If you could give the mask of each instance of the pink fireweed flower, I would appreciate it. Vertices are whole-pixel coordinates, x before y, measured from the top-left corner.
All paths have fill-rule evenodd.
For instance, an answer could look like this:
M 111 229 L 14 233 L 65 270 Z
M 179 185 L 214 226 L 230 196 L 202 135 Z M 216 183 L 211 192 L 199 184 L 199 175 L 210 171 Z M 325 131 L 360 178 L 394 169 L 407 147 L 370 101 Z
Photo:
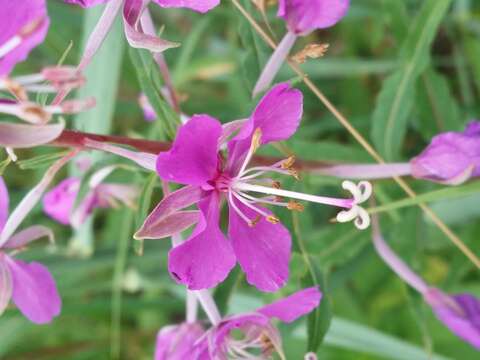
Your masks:
M 154 360 L 183 360 L 189 358 L 194 359 L 194 353 L 195 345 L 201 338 L 204 334 L 204 329 L 198 322 L 190 323 L 186 322 L 178 325 L 171 325 L 163 327 L 158 333 L 157 337 Z
M 192 353 L 194 359 L 217 359 L 221 360 L 232 359 L 264 359 L 270 357 L 275 351 L 282 359 L 286 359 L 283 353 L 280 334 L 272 323 L 272 319 L 276 318 L 285 323 L 290 323 L 314 310 L 320 303 L 322 295 L 316 287 L 312 287 L 297 292 L 287 297 L 260 308 L 251 313 L 229 316 L 223 319 L 209 330 L 205 334 L 195 345 Z M 232 331 L 240 331 L 243 335 L 242 339 L 232 336 Z
M 380 179 L 389 177 L 410 175 L 417 178 L 449 185 L 458 185 L 474 177 L 480 176 L 480 121 L 471 121 L 463 132 L 446 132 L 435 136 L 427 147 L 417 156 L 411 159 L 409 163 L 375 164 L 349 164 L 326 166 L 320 167 L 314 170 L 316 173 L 344 178 Z
M 277 15 L 286 21 L 288 31 L 267 63 L 258 80 L 253 91 L 253 97 L 268 88 L 272 82 L 296 41 L 298 36 L 305 36 L 317 29 L 327 28 L 333 26 L 345 16 L 349 7 L 350 0 L 280 0 Z
M 463 132 L 448 132 L 435 136 L 425 150 L 419 155 L 410 161 L 412 175 L 417 178 L 424 179 L 449 184 L 458 184 L 467 180 L 472 177 L 480 176 L 480 121 L 471 121 Z
M 0 315 L 3 313 L 11 299 L 22 313 L 31 321 L 39 324 L 48 323 L 60 313 L 61 301 L 53 277 L 45 266 L 36 262 L 26 263 L 13 257 L 17 253 L 34 241 L 43 237 L 47 237 L 53 240 L 53 234 L 49 229 L 38 225 L 31 226 L 16 233 L 17 228 L 36 204 L 55 175 L 77 152 L 72 152 L 58 161 L 48 169 L 41 181 L 25 196 L 12 213 L 8 215 L 9 200 L 7 188 L 2 178 L 0 178 Z
M 0 13 L 0 24 L 2 24 L 2 30 L 0 34 L 0 77 L 8 75 L 17 63 L 26 59 L 29 53 L 33 48 L 42 43 L 47 33 L 49 25 L 49 19 L 47 15 L 46 0 L 26 0 L 20 1 L 0 0 L 0 7 L 2 10 Z
M 264 291 L 275 291 L 284 285 L 288 278 L 291 241 L 289 232 L 264 205 L 278 206 L 299 211 L 303 208 L 296 200 L 302 200 L 344 208 L 337 218 L 340 222 L 353 220 L 360 229 L 369 225 L 369 215 L 359 205 L 371 195 L 371 184 L 364 182 L 357 187 L 352 183 L 345 183 L 343 187 L 353 192 L 353 199 L 342 199 L 323 197 L 284 190 L 267 174 L 279 174 L 297 177 L 292 157 L 269 166 L 249 166 L 252 156 L 259 146 L 288 138 L 297 130 L 302 114 L 302 93 L 286 83 L 277 85 L 262 99 L 249 119 L 222 126 L 218 120 L 206 115 L 196 115 L 180 128 L 170 151 L 158 154 L 156 168 L 161 180 L 187 185 L 165 197 L 147 218 L 139 231 L 135 234 L 136 238 L 159 238 L 168 237 L 197 223 L 195 230 L 187 241 L 171 250 L 169 254 L 169 271 L 176 280 L 194 290 L 209 288 L 223 281 L 237 260 L 245 273 L 249 283 Z M 229 209 L 228 240 L 219 228 L 220 207 L 221 197 L 227 201 Z M 228 158 L 224 158 L 220 150 L 226 142 Z M 200 211 L 184 209 L 196 203 Z M 232 128 L 239 131 L 230 140 Z M 288 202 L 282 198 L 293 199 Z
M 379 255 L 392 270 L 403 280 L 422 295 L 426 303 L 430 305 L 437 318 L 458 337 L 469 343 L 476 348 L 480 350 L 480 300 L 469 294 L 462 294 L 450 295 L 446 294 L 439 289 L 431 287 L 418 275 L 411 270 L 406 263 L 397 256 L 385 241 L 381 235 L 377 217 L 375 215 L 372 220 L 373 234 L 373 242 L 376 250 Z
M 89 190 L 85 196 L 79 201 L 78 206 L 74 207 L 81 185 L 81 179 L 74 177 L 67 178 L 62 181 L 44 196 L 43 201 L 43 209 L 45 213 L 53 219 L 64 225 L 70 225 L 76 228 L 80 227 L 96 208 L 117 208 L 121 204 L 134 208 L 136 199 L 138 195 L 138 187 L 131 185 L 108 183 L 103 183 L 103 180 L 115 169 L 114 165 L 97 171 L 90 179 L 89 184 Z

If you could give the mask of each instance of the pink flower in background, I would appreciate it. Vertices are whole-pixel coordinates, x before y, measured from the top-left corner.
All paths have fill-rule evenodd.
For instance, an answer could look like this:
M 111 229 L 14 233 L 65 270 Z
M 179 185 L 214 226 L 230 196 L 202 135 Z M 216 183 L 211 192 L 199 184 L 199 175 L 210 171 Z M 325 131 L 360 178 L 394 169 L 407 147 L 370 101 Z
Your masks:
M 480 300 L 469 294 L 463 294 L 449 295 L 440 290 L 430 286 L 418 275 L 401 259 L 397 255 L 384 240 L 380 230 L 378 219 L 375 215 L 373 218 L 373 243 L 378 254 L 391 269 L 404 281 L 422 295 L 426 303 L 430 305 L 434 313 L 439 320 L 457 336 L 469 343 L 476 348 L 480 350 Z
M 165 326 L 158 332 L 155 351 L 154 360 L 182 360 L 190 358 L 195 360 L 194 349 L 195 344 L 201 339 L 205 332 L 202 326 L 198 323 L 188 323 L 186 322 L 181 324 Z
M 438 319 L 444 323 L 454 334 L 466 341 L 476 348 L 480 350 L 480 300 L 469 294 L 463 294 L 447 295 L 440 290 L 433 288 L 429 288 L 424 294 L 424 299 L 431 307 Z
M 44 237 L 48 237 L 53 241 L 53 234 L 48 228 L 38 225 L 31 226 L 16 233 L 17 228 L 36 204 L 55 175 L 77 152 L 72 152 L 55 163 L 47 171 L 40 182 L 25 196 L 12 213 L 8 215 L 9 200 L 8 191 L 2 178 L 0 178 L 0 302 L 0 315 L 3 313 L 11 298 L 17 307 L 30 321 L 40 324 L 51 322 L 53 318 L 60 314 L 61 302 L 53 277 L 45 266 L 36 262 L 27 263 L 17 259 L 12 256 L 26 247 L 32 242 Z
M 4 0 L 0 0 L 0 24 L 2 24 L 2 30 L 0 33 L 0 77 L 8 75 L 16 64 L 26 59 L 30 51 L 35 47 L 44 41 L 49 25 L 49 19 L 47 15 L 46 0 L 24 0 L 20 1 Z
M 292 295 L 258 309 L 251 313 L 229 316 L 213 327 L 196 343 L 192 359 L 226 359 L 235 357 L 253 359 L 260 359 L 269 358 L 275 351 L 284 359 L 280 335 L 271 321 L 274 317 L 286 323 L 290 323 L 314 310 L 320 303 L 322 295 L 316 287 L 312 287 L 297 292 Z M 244 336 L 240 339 L 233 336 L 233 331 L 240 331 Z
M 282 18 L 286 21 L 289 31 L 295 34 L 304 36 L 317 29 L 327 28 L 333 26 L 345 16 L 350 6 L 350 0 L 279 0 L 278 16 Z
M 458 184 L 467 180 L 472 177 L 480 176 L 480 121 L 471 121 L 463 132 L 448 132 L 440 134 L 434 137 L 426 149 L 419 155 L 410 161 L 412 175 L 415 177 L 448 184 Z
M 220 2 L 220 0 L 153 0 L 153 2 L 164 8 L 188 8 L 203 13 L 208 11 L 217 6 Z M 73 4 L 79 5 L 86 8 L 92 6 L 99 4 L 105 3 L 112 0 L 64 0 L 65 2 Z M 131 0 L 125 0 L 125 2 L 134 2 Z
M 350 0 L 280 0 L 277 15 L 285 20 L 287 24 L 288 31 L 279 44 L 264 68 L 253 90 L 253 97 L 270 87 L 276 75 L 287 58 L 296 41 L 298 36 L 305 36 L 317 29 L 327 28 L 333 26 L 345 16 L 350 6 Z
M 245 273 L 248 282 L 263 291 L 276 291 L 285 284 L 288 278 L 291 247 L 291 238 L 288 231 L 264 205 L 278 206 L 292 210 L 302 210 L 302 206 L 295 201 L 283 201 L 279 197 L 303 200 L 345 208 L 338 216 L 339 221 L 355 220 L 358 227 L 368 227 L 368 215 L 358 204 L 370 196 L 372 190 L 368 183 L 357 189 L 354 185 L 345 187 L 356 194 L 354 199 L 336 199 L 293 192 L 279 189 L 277 183 L 265 174 L 280 174 L 297 177 L 292 157 L 269 166 L 248 167 L 254 152 L 262 145 L 287 139 L 297 130 L 302 114 L 302 93 L 286 83 L 274 87 L 260 102 L 251 117 L 247 120 L 233 122 L 222 126 L 219 121 L 207 115 L 196 115 L 180 128 L 170 151 L 158 154 L 156 167 L 161 180 L 187 185 L 164 198 L 148 217 L 140 230 L 135 234 L 135 238 L 161 238 L 171 236 L 197 223 L 193 233 L 187 241 L 171 250 L 169 254 L 169 271 L 176 280 L 194 290 L 209 288 L 224 280 L 237 261 Z M 221 198 L 226 198 L 229 209 L 228 239 L 219 228 Z M 228 151 L 227 158 L 219 151 L 226 143 Z M 194 204 L 198 205 L 199 210 L 182 210 Z
M 62 181 L 45 195 L 43 199 L 43 209 L 45 213 L 53 219 L 64 225 L 71 225 L 77 229 L 91 215 L 96 208 L 107 208 L 118 207 L 120 203 L 133 207 L 135 199 L 138 195 L 138 191 L 137 187 L 131 185 L 108 183 L 102 183 L 105 177 L 109 175 L 115 168 L 107 167 L 100 170 L 90 178 L 89 190 L 79 202 L 75 209 L 74 205 L 80 190 L 81 182 L 81 178 L 71 177 Z

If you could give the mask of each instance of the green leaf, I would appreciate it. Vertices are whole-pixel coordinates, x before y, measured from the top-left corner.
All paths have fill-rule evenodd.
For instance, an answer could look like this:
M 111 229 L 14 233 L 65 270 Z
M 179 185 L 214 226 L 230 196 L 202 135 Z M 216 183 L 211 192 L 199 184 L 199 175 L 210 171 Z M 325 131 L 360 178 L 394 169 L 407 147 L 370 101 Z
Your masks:
M 74 119 L 73 127 L 81 131 L 102 134 L 107 134 L 111 131 L 116 103 L 120 74 L 125 43 L 121 19 L 118 16 L 101 47 L 83 73 L 88 81 L 77 93 L 78 98 L 96 97 L 96 106 L 91 110 L 78 114 Z M 81 254 L 90 254 L 93 250 L 93 221 L 90 217 L 73 235 L 71 243 L 73 248 Z M 84 10 L 84 20 L 82 38 L 82 48 L 85 48 L 89 36 L 103 12 L 103 7 L 99 6 Z M 70 165 L 70 172 L 72 176 L 78 176 L 79 172 L 74 165 Z M 100 159 L 102 154 L 96 153 L 94 159 Z
M 415 100 L 415 85 L 418 78 L 426 68 L 430 60 L 429 51 L 439 26 L 452 0 L 426 0 L 423 5 L 402 48 L 400 60 L 401 58 L 402 66 L 385 80 L 377 100 L 377 104 L 373 114 L 372 138 L 379 151 L 390 161 L 398 158 L 406 132 L 409 118 Z
M 210 19 L 207 17 L 203 17 L 200 21 L 196 22 L 190 32 L 188 37 L 183 41 L 180 49 L 180 53 L 176 61 L 175 66 L 173 72 L 173 82 L 178 85 L 188 78 L 184 74 L 189 71 L 189 69 L 193 53 L 196 47 L 202 38 L 202 36 L 208 27 L 210 23 Z
M 236 266 L 230 273 L 227 279 L 219 285 L 216 288 L 214 292 L 214 299 L 221 314 L 228 314 L 228 309 L 229 301 L 240 279 L 243 275 L 241 270 L 239 266 Z
M 239 28 L 238 32 L 245 51 L 241 59 L 241 68 L 250 94 L 271 53 L 270 48 L 266 45 L 264 40 L 260 37 L 247 20 L 243 17 L 239 17 Z M 254 14 L 251 2 L 250 0 L 243 0 L 242 3 L 249 13 Z
M 172 139 L 175 137 L 177 124 L 180 124 L 179 116 L 166 101 L 162 97 L 160 89 L 155 80 L 160 78 L 160 76 L 158 68 L 154 62 L 151 54 L 149 51 L 141 49 L 130 48 L 129 50 L 130 58 L 135 69 L 140 87 L 147 97 L 158 118 L 157 124 L 161 125 L 161 137 L 164 139 Z
M 429 139 L 440 132 L 451 131 L 458 131 L 462 129 L 462 122 L 460 118 L 460 111 L 459 106 L 451 91 L 446 77 L 437 72 L 433 68 L 428 68 L 418 81 L 418 86 L 417 95 L 418 93 L 417 103 L 419 114 L 418 127 L 425 139 Z
M 48 167 L 54 163 L 57 160 L 63 157 L 69 153 L 69 151 L 64 151 L 62 152 L 58 152 L 51 154 L 47 154 L 36 156 L 32 158 L 18 161 L 17 164 L 22 170 L 33 169 L 43 168 Z
M 116 102 L 125 42 L 122 23 L 119 17 L 114 23 L 108 35 L 100 48 L 84 72 L 87 82 L 77 93 L 78 98 L 84 98 L 92 96 L 96 98 L 96 106 L 90 110 L 79 114 L 75 117 L 74 126 L 78 130 L 95 133 L 106 134 L 110 133 L 114 116 L 115 106 Z M 82 43 L 82 48 L 85 48 L 87 40 L 93 28 L 97 23 L 104 8 L 99 6 L 84 10 L 84 29 Z
M 299 249 L 305 264 L 308 270 L 307 274 L 301 279 L 302 287 L 308 287 L 317 286 L 323 294 L 322 300 L 320 305 L 308 315 L 307 326 L 308 340 L 307 347 L 307 351 L 316 352 L 320 346 L 326 333 L 329 328 L 332 314 L 330 301 L 328 294 L 325 280 L 323 275 L 315 264 L 314 259 L 309 256 L 301 235 L 301 230 L 297 213 L 292 213 L 292 217 L 295 235 L 294 238 L 295 244 Z
M 352 322 L 345 319 L 334 317 L 329 331 L 325 339 L 326 344 L 338 347 L 351 349 L 360 352 L 372 354 L 389 359 L 402 360 L 408 360 L 417 359 L 415 360 L 428 359 L 445 360 L 448 358 L 435 354 L 429 354 L 423 349 L 409 343 L 385 334 L 369 327 Z
M 155 187 L 158 182 L 158 175 L 155 173 L 151 173 L 145 181 L 139 200 L 139 208 L 135 220 L 135 229 L 139 229 L 145 220 L 151 207 L 152 198 Z M 134 242 L 134 249 L 137 254 L 142 255 L 143 253 L 143 248 L 144 240 L 139 240 Z

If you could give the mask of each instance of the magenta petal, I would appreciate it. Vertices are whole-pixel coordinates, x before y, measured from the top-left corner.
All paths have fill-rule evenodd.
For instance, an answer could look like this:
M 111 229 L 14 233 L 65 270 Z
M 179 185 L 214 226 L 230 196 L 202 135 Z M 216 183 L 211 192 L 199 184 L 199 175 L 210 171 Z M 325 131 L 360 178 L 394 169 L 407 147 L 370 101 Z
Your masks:
M 479 122 L 471 122 L 464 132 L 448 132 L 440 134 L 434 137 L 431 142 L 421 154 L 411 160 L 412 175 L 418 178 L 445 183 L 457 184 L 468 179 L 471 176 L 480 176 L 480 139 Z
M 219 121 L 206 115 L 195 115 L 185 124 L 180 127 L 177 133 L 177 136 L 170 150 L 159 154 L 157 160 L 157 172 L 162 180 L 184 184 L 200 186 L 205 184 L 214 177 L 217 171 L 218 159 L 218 141 L 222 133 L 222 127 Z
M 64 0 L 64 2 L 81 6 L 81 7 L 86 8 L 100 4 L 101 4 L 106 2 L 110 0 Z
M 319 305 L 322 297 L 322 294 L 317 287 L 312 287 L 297 292 L 287 297 L 274 302 L 257 310 L 257 312 L 264 314 L 265 316 L 277 318 L 284 322 L 289 323 L 294 321 L 300 317 L 309 313 Z
M 480 121 L 474 120 L 470 122 L 469 122 L 466 127 L 464 131 L 464 135 L 476 137 L 480 136 Z
M 261 143 L 264 144 L 276 141 L 286 140 L 295 133 L 301 121 L 303 110 L 303 94 L 297 89 L 292 88 L 289 83 L 282 83 L 273 87 L 260 101 L 249 120 L 245 123 L 237 136 L 229 142 L 228 146 L 229 154 L 229 168 L 233 170 L 239 165 L 250 146 L 252 136 L 257 127 L 262 131 Z
M 197 323 L 185 323 L 178 325 L 164 327 L 158 332 L 154 360 L 182 360 L 190 358 L 194 358 L 192 354 L 194 350 L 194 344 L 201 338 L 204 333 L 204 331 L 201 325 Z
M 80 187 L 80 179 L 71 177 L 62 181 L 50 191 L 46 193 L 43 199 L 43 209 L 46 214 L 55 220 L 62 224 L 67 225 L 70 223 L 70 215 Z
M 196 227 L 201 227 L 203 231 L 195 231 L 191 238 L 182 244 L 172 249 L 169 254 L 169 271 L 178 283 L 186 284 L 190 290 L 199 290 L 214 287 L 225 279 L 230 271 L 235 266 L 235 257 L 230 244 L 219 228 L 219 220 L 220 208 L 218 196 L 215 193 L 198 203 L 205 220 Z
M 5 183 L 3 179 L 4 178 L 0 176 L 0 233 L 3 228 L 8 218 L 9 212 L 9 199 L 8 190 Z
M 145 34 L 142 30 L 140 24 L 140 19 L 144 9 L 145 1 L 141 0 L 125 0 L 123 12 L 125 35 L 131 47 L 138 48 L 147 49 L 153 52 L 161 52 L 167 49 L 180 46 L 180 44 L 165 40 L 153 35 Z
M 181 232 L 199 220 L 198 212 L 187 211 L 179 212 L 181 210 L 199 202 L 205 194 L 199 187 L 186 186 L 170 194 L 163 199 L 148 216 L 139 230 L 133 235 L 137 239 L 158 239 Z M 194 223 L 190 222 L 196 219 Z
M 42 324 L 51 322 L 53 318 L 60 314 L 61 306 L 61 301 L 53 277 L 45 266 L 36 262 L 26 263 L 20 260 L 15 260 L 7 258 L 8 264 L 12 273 L 13 287 L 13 292 L 12 297 L 15 304 L 24 315 L 31 321 L 38 324 Z
M 2 315 L 8 305 L 12 295 L 12 276 L 8 265 L 4 259 L 4 255 L 0 254 L 0 316 Z
M 150 227 L 140 229 L 135 235 L 135 239 L 160 239 L 170 237 L 185 230 L 199 222 L 201 216 L 199 211 L 191 210 L 193 211 L 180 211 L 161 218 Z
M 20 43 L 9 51 L 5 56 L 0 56 L 0 76 L 4 75 L 8 75 L 16 64 L 26 59 L 30 51 L 44 40 L 48 30 L 49 24 L 49 19 L 47 15 L 46 0 L 26 0 L 20 1 L 4 0 L 0 0 L 0 24 L 2 24 L 2 30 L 0 33 L 0 49 L 16 37 L 20 39 Z
M 255 286 L 260 290 L 267 292 L 272 292 L 276 291 L 285 285 L 288 279 L 289 273 L 289 263 L 291 252 L 291 238 L 289 232 L 281 223 L 273 224 L 262 218 L 252 227 L 244 221 L 230 205 L 229 208 L 229 224 L 228 233 L 237 259 L 242 269 L 246 273 L 247 282 Z M 235 204 L 249 219 L 254 220 L 257 214 L 236 200 Z M 267 212 L 269 212 L 265 209 L 261 209 Z
M 438 319 L 444 323 L 453 333 L 467 342 L 476 348 L 480 350 L 480 300 L 469 294 L 462 294 L 450 296 L 434 288 L 430 288 L 424 295 L 425 301 L 431 305 L 434 312 Z
M 305 35 L 316 29 L 328 28 L 334 25 L 344 17 L 348 11 L 350 0 L 280 0 L 279 5 L 278 16 L 282 18 L 286 21 L 290 31 L 301 35 Z
M 152 0 L 157 4 L 162 7 L 169 8 L 187 8 L 203 13 L 207 12 L 218 5 L 220 4 L 220 0 Z

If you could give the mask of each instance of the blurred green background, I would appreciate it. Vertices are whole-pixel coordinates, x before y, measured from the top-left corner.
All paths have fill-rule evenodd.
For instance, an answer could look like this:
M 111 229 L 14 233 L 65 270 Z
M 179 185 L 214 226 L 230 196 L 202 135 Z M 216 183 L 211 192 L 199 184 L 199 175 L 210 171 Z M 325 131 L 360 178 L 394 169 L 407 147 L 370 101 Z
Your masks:
M 311 41 L 331 44 L 324 58 L 308 61 L 302 67 L 314 82 L 348 118 L 350 122 L 390 160 L 405 161 L 420 152 L 434 134 L 447 130 L 459 130 L 480 111 L 480 1 L 474 0 L 353 0 L 349 14 L 335 27 L 315 33 L 298 41 L 298 50 Z M 166 269 L 169 240 L 146 241 L 142 257 L 132 237 L 148 210 L 162 197 L 155 175 L 124 170 L 112 176 L 120 182 L 134 182 L 144 190 L 137 212 L 127 209 L 96 211 L 94 218 L 76 233 L 44 216 L 39 205 L 24 224 L 44 224 L 53 228 L 58 241 L 55 247 L 37 244 L 19 257 L 43 262 L 52 270 L 63 299 L 62 315 L 48 326 L 33 326 L 12 307 L 0 319 L 0 359 L 151 359 L 159 327 L 184 319 L 184 290 L 172 282 Z M 372 248 L 370 231 L 359 232 L 350 224 L 330 224 L 336 209 L 310 205 L 293 219 L 290 213 L 279 214 L 295 236 L 290 282 L 279 294 L 262 294 L 246 284 L 242 274 L 235 270 L 217 296 L 227 314 L 250 309 L 312 283 L 311 271 L 324 280 L 322 288 L 326 295 L 318 318 L 328 331 L 318 353 L 320 359 L 478 359 L 476 351 L 453 335 L 435 319 L 430 309 L 383 264 Z M 150 7 L 158 26 L 165 25 L 163 37 L 183 44 L 164 53 L 183 101 L 180 106 L 186 114 L 207 113 L 226 122 L 248 116 L 258 99 L 250 99 L 251 88 L 271 52 L 228 0 L 205 16 L 186 10 L 162 10 L 153 3 Z M 169 141 L 169 114 L 153 123 L 145 122 L 136 99 L 141 90 L 137 75 L 150 77 L 155 88 L 160 83 L 148 53 L 129 49 L 119 20 L 87 72 L 88 82 L 78 96 L 96 95 L 98 108 L 67 120 L 69 128 Z M 431 283 L 449 292 L 470 292 L 480 297 L 478 271 L 414 205 L 381 213 L 383 235 L 401 256 Z M 300 131 L 283 147 L 264 149 L 265 154 L 279 156 L 287 148 L 302 159 L 336 162 L 372 162 L 371 158 L 302 83 L 285 66 L 278 80 L 292 80 L 305 94 L 305 113 Z M 51 25 L 47 40 L 14 70 L 17 75 L 38 71 L 41 67 L 56 63 L 72 40 L 73 44 L 65 63 L 77 64 L 86 37 L 101 13 L 102 6 L 86 10 L 54 0 L 48 0 Z M 474 252 L 479 253 L 480 215 L 480 190 L 465 197 L 460 190 L 448 201 L 432 198 L 431 206 Z M 41 163 L 24 170 L 12 163 L 3 173 L 15 205 L 40 178 L 47 165 Z M 288 359 L 302 359 L 307 347 L 306 320 L 280 326 Z M 284 181 L 283 187 L 311 193 L 341 196 L 339 179 L 302 174 L 302 182 Z M 374 183 L 378 204 L 386 204 L 406 197 L 393 181 L 385 180 Z M 268 8 L 268 18 L 278 41 L 284 32 L 284 23 L 275 17 L 276 6 Z M 43 147 L 18 152 L 21 161 L 60 150 Z M 408 180 L 418 193 L 426 193 L 442 187 L 428 182 Z M 381 124 L 386 115 L 394 117 L 396 129 L 389 140 Z M 394 76 L 407 77 L 403 95 L 397 99 L 399 86 Z M 263 18 L 248 0 L 241 1 L 260 23 Z M 95 156 L 98 165 L 120 161 L 107 156 Z M 399 101 L 399 113 L 391 114 L 391 101 Z

